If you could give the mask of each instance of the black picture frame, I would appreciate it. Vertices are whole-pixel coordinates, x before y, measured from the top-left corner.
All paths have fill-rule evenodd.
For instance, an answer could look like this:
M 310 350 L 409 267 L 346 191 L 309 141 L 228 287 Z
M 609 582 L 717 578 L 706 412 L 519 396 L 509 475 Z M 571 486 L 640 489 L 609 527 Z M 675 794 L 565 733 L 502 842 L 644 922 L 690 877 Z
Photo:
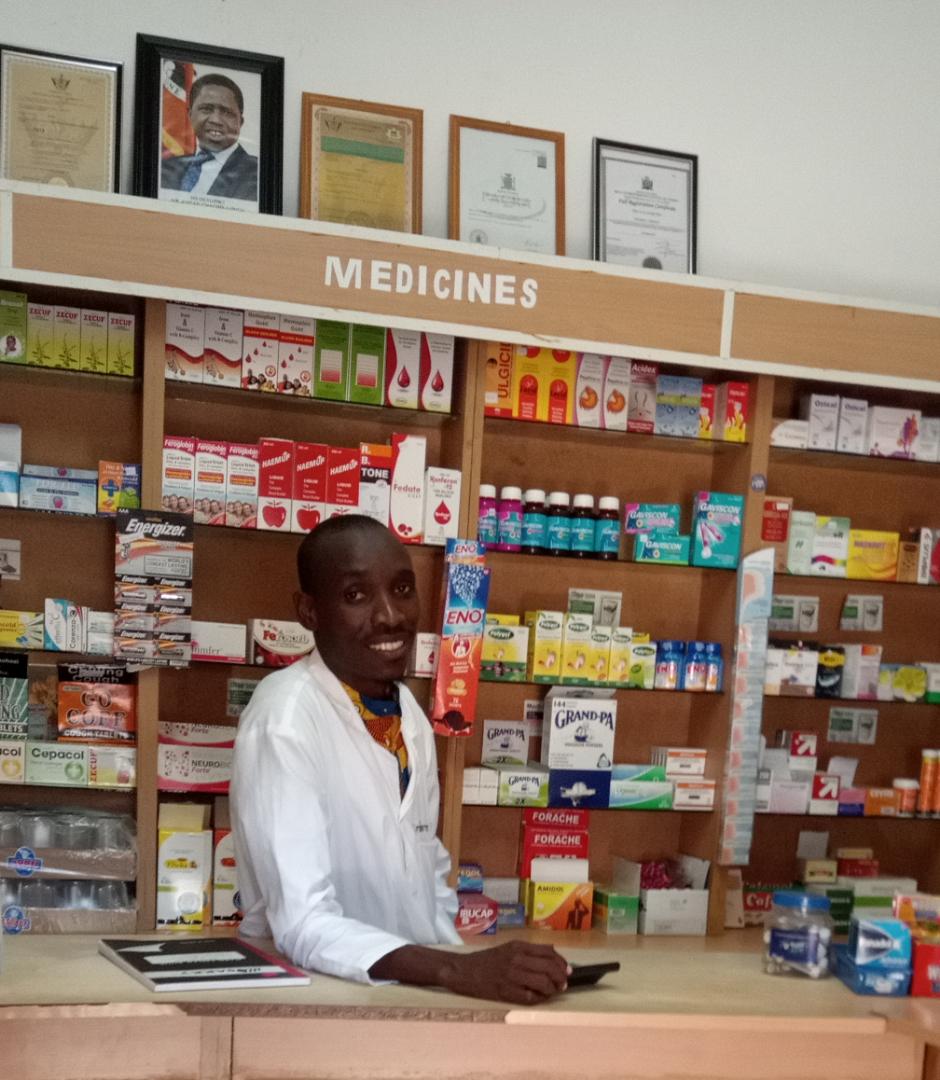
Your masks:
M 0 155 L 0 179 L 27 179 L 11 175 L 8 159 L 8 153 L 13 136 L 4 128 L 10 121 L 7 111 L 10 106 L 9 91 L 5 77 L 8 59 L 18 56 L 49 62 L 50 68 L 60 65 L 64 68 L 73 65 L 94 69 L 109 74 L 113 80 L 112 115 L 108 137 L 111 160 L 109 188 L 90 187 L 79 183 L 67 185 L 86 190 L 99 190 L 118 193 L 120 186 L 121 150 L 121 126 L 123 99 L 123 66 L 121 62 L 51 52 L 33 48 L 0 43 L 0 137 L 2 144 Z M 66 178 L 58 176 L 53 180 L 44 181 L 37 177 L 28 177 L 34 182 L 68 183 Z M 67 92 L 67 84 L 55 88 Z
M 593 259 L 611 264 L 669 270 L 673 272 L 695 274 L 697 269 L 698 177 L 698 155 L 667 150 L 596 137 L 593 141 L 592 166 L 592 211 Z M 608 161 L 616 161 L 627 167 L 634 167 L 644 174 L 640 179 L 643 189 L 653 193 L 656 186 L 655 177 L 648 175 L 658 169 L 673 171 L 673 188 L 679 179 L 684 179 L 684 193 L 688 217 L 681 266 L 665 265 L 666 257 L 659 258 L 653 253 L 610 258 L 607 242 L 606 191 Z M 667 236 L 670 230 L 664 228 L 657 244 L 669 246 Z M 627 223 L 624 239 L 630 244 L 630 228 L 635 228 L 635 223 Z M 657 227 L 652 213 L 648 232 L 654 233 Z M 674 260 L 678 253 L 670 252 L 669 258 Z
M 219 47 L 139 34 L 136 49 L 134 194 L 195 205 L 278 214 L 282 214 L 284 58 Z M 199 145 L 191 125 L 188 134 L 191 144 L 186 153 L 164 155 L 164 100 L 176 98 L 190 116 L 188 79 L 198 74 L 199 65 L 227 76 L 241 88 L 243 107 L 235 144 L 242 167 L 237 174 L 229 168 L 222 188 L 198 196 L 180 187 L 186 171 L 182 159 L 191 160 Z M 250 148 L 241 147 L 242 132 L 249 123 L 254 134 Z M 252 172 L 249 159 L 255 158 L 256 191 L 252 191 Z M 164 72 L 173 91 L 164 91 Z M 181 162 L 171 170 L 164 163 L 171 160 Z M 258 98 L 256 108 L 249 104 L 249 96 Z M 184 77 L 181 83 L 173 79 L 178 73 Z M 242 93 L 244 88 L 253 88 L 253 94 Z M 174 64 L 171 74 L 167 67 L 168 62 Z M 239 85 L 238 76 L 246 76 Z

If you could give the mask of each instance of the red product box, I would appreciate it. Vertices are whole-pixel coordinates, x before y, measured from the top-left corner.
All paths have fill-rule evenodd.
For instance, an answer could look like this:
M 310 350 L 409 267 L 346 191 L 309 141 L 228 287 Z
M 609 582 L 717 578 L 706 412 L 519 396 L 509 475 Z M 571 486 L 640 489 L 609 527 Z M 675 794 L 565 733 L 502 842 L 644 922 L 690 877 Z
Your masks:
M 526 808 L 523 812 L 523 828 L 541 827 L 559 829 L 563 828 L 570 829 L 586 830 L 589 826 L 590 811 L 586 809 L 562 808 Z
M 262 438 L 259 444 L 260 463 L 259 468 L 258 528 L 262 530 L 290 532 L 291 508 L 293 481 L 294 444 L 292 440 L 273 438 Z
M 913 960 L 913 977 L 910 991 L 912 996 L 929 997 L 940 997 L 940 944 L 927 943 L 915 940 L 913 944 L 914 951 Z
M 878 877 L 880 873 L 880 864 L 878 859 L 837 859 L 837 872 L 839 876 L 865 878 Z
M 330 448 L 325 444 L 297 442 L 294 447 L 294 463 L 292 496 L 291 532 L 306 533 L 316 527 L 326 516 L 328 463 Z
M 329 447 L 326 495 L 326 518 L 357 512 L 359 500 L 360 470 L 361 465 L 359 448 Z
M 816 732 L 798 731 L 790 732 L 789 753 L 791 758 L 813 758 L 817 756 L 818 741 Z
M 459 908 L 455 919 L 456 930 L 463 936 L 474 936 L 488 934 L 495 934 L 497 927 L 498 904 L 482 893 L 472 892 L 458 893 Z
M 520 877 L 529 878 L 532 859 L 540 857 L 563 858 L 589 858 L 589 834 L 587 830 L 530 826 L 524 830 L 519 870 Z
M 630 389 L 627 420 L 627 431 L 636 433 L 653 434 L 655 426 L 656 394 L 656 385 L 659 369 L 658 363 L 636 360 L 631 360 Z

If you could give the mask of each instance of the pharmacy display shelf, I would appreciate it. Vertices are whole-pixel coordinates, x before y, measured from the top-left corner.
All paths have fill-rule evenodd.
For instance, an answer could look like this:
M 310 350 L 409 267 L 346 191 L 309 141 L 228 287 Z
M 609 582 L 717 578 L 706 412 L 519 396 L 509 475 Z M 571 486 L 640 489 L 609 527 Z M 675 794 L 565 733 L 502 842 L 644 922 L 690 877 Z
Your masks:
M 567 804 L 554 804 L 550 803 L 544 808 L 561 810 L 580 809 L 589 810 L 592 817 L 597 814 L 628 815 L 632 817 L 640 815 L 651 814 L 659 815 L 668 814 L 689 814 L 699 816 L 714 813 L 717 807 L 702 809 L 665 808 L 656 810 L 650 809 L 635 809 L 627 807 L 573 807 Z M 516 811 L 526 807 L 495 804 L 463 803 L 463 805 L 481 809 L 496 810 L 503 812 Z M 707 778 L 691 776 L 687 777 L 669 777 L 668 780 L 678 780 L 699 781 Z M 486 766 L 496 768 L 502 766 Z
M 807 818 L 813 821 L 832 822 L 843 822 L 847 821 L 872 822 L 911 825 L 933 825 L 940 828 L 940 818 L 902 817 L 895 815 L 852 815 L 848 814 L 828 815 L 804 813 L 792 813 L 765 811 L 755 811 L 757 817 Z
M 0 385 L 11 385 L 17 383 L 32 383 L 37 380 L 40 387 L 47 388 L 54 386 L 70 388 L 77 385 L 87 388 L 92 388 L 97 392 L 119 396 L 132 396 L 140 393 L 141 381 L 139 377 L 130 377 L 58 368 L 48 368 L 35 365 L 23 365 L 0 363 Z
M 816 585 L 827 590 L 842 590 L 847 594 L 872 593 L 876 594 L 883 589 L 894 590 L 934 590 L 940 598 L 940 586 L 932 584 L 924 585 L 911 582 L 901 582 L 894 580 L 880 580 L 812 575 L 783 574 L 775 574 L 774 581 L 775 592 L 787 594 L 786 586 L 789 582 Z M 779 633 L 793 633 L 793 631 L 777 631 L 771 630 L 769 635 L 774 636 Z M 866 632 L 870 638 L 876 637 L 878 633 Z M 813 637 L 817 632 L 808 634 L 804 632 L 803 636 Z
M 622 573 L 631 574 L 654 574 L 665 571 L 692 571 L 706 575 L 715 574 L 726 578 L 729 574 L 736 575 L 737 570 L 710 566 L 704 567 L 690 564 L 648 562 L 629 559 L 618 559 L 606 560 L 587 556 L 580 557 L 573 553 L 558 555 L 503 551 L 493 549 L 486 552 L 487 561 L 491 560 L 494 572 L 504 560 L 511 564 L 521 560 L 525 564 L 539 565 L 550 576 L 549 568 L 553 567 L 557 570 L 562 566 L 572 570 L 576 566 L 602 568 L 612 576 Z M 566 606 L 567 600 L 565 596 L 562 606 Z
M 843 470 L 881 475 L 899 475 L 934 479 L 940 477 L 940 463 L 907 459 L 805 449 L 786 448 L 770 446 L 770 465 Z
M 564 691 L 593 690 L 615 691 L 617 693 L 654 693 L 660 696 L 669 694 L 690 695 L 697 697 L 718 697 L 725 691 L 699 691 L 684 689 L 666 689 L 658 688 L 654 690 L 640 687 L 628 687 L 616 686 L 605 683 L 582 683 L 538 682 L 531 680 L 502 680 L 481 678 L 480 684 L 487 686 L 522 686 L 543 689 L 547 692 L 553 689 Z
M 786 702 L 791 706 L 795 704 L 808 704 L 817 703 L 821 705 L 826 705 L 876 709 L 898 707 L 931 707 L 936 708 L 940 707 L 940 702 L 932 702 L 924 700 L 910 702 L 899 699 L 886 700 L 830 697 L 764 694 L 764 702 Z
M 273 537 L 291 540 L 298 546 L 307 534 L 287 531 L 251 528 L 244 528 L 222 525 L 212 525 L 205 523 L 195 523 L 197 539 L 205 531 L 210 531 L 212 535 L 247 537 Z M 421 543 L 407 545 L 407 551 L 414 553 L 419 553 L 419 557 L 425 553 L 440 553 L 443 557 L 444 545 Z
M 38 789 L 63 788 L 70 791 L 86 792 L 101 792 L 134 794 L 136 790 L 136 784 L 132 786 L 82 785 L 56 784 L 44 784 L 27 781 L 21 784 L 7 784 L 0 780 L 0 803 L 2 803 L 3 793 L 13 787 L 23 787 L 34 790 Z
M 28 806 L 81 809 L 90 805 L 95 810 L 129 814 L 134 814 L 137 788 L 107 788 L 75 787 L 60 785 L 0 784 L 0 808 L 22 809 Z M 90 800 L 85 799 L 90 792 Z
M 35 515 L 45 519 L 52 519 L 68 521 L 91 521 L 110 522 L 113 528 L 115 520 L 114 515 L 91 514 L 29 508 L 30 507 L 0 507 L 0 515 L 8 513 L 22 514 L 31 516 Z

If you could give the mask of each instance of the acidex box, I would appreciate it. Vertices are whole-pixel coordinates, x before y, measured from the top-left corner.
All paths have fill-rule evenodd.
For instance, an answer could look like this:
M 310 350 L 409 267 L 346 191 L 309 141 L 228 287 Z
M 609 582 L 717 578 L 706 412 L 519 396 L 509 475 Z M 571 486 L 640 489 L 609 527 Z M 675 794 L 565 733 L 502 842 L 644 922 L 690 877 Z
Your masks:
M 610 769 L 613 758 L 617 711 L 617 703 L 615 699 L 554 696 L 551 691 L 547 697 L 543 731 L 541 761 L 551 769 L 578 770 Z

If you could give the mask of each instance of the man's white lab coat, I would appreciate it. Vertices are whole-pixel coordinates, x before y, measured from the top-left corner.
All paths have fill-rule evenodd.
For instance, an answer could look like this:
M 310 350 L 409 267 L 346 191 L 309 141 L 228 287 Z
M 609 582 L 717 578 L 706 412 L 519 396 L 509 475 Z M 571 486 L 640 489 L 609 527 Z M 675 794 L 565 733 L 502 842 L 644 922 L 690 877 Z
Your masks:
M 436 835 L 439 799 L 435 751 L 430 723 L 407 688 L 401 685 L 402 727 L 411 773 L 407 794 L 400 798 L 397 760 L 374 740 L 339 682 L 316 653 L 262 680 L 239 722 L 231 789 L 231 810 L 242 907 L 245 913 L 241 933 L 247 936 L 272 935 L 276 944 L 296 965 L 368 983 L 368 968 L 383 956 L 406 944 L 456 943 L 456 895 L 446 882 L 451 859 Z

